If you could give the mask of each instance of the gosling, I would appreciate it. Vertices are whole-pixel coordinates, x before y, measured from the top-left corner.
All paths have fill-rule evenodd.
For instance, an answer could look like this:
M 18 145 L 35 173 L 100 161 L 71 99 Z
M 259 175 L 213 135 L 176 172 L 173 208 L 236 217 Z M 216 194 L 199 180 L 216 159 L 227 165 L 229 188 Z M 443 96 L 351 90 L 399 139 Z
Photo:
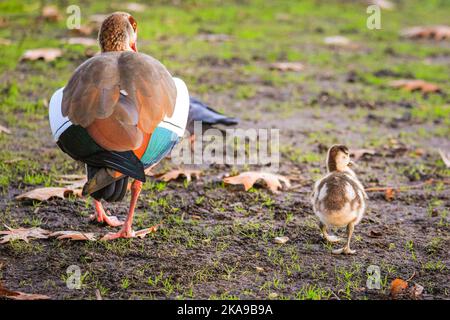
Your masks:
M 350 159 L 349 149 L 343 145 L 334 145 L 328 150 L 326 163 L 327 165 L 327 174 L 315 183 L 313 193 L 311 199 L 315 215 L 319 218 L 320 224 L 320 229 L 324 238 L 328 241 L 333 243 L 341 241 L 342 239 L 328 233 L 328 227 L 347 227 L 347 240 L 346 245 L 342 248 L 331 251 L 335 254 L 356 254 L 355 250 L 350 249 L 350 243 L 354 228 L 362 219 L 366 208 L 366 200 L 368 198 L 363 186 L 356 176 L 355 172 L 349 167 L 354 164 Z

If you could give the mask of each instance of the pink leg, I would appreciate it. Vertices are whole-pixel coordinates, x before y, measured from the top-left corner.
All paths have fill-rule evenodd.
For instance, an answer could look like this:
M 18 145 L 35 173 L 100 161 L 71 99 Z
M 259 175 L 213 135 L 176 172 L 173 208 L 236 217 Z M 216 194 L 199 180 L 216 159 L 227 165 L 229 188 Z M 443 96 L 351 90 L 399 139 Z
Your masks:
M 131 193 L 132 193 L 129 211 L 128 216 L 122 228 L 119 232 L 115 233 L 109 233 L 102 238 L 102 240 L 111 240 L 119 238 L 126 238 L 143 237 L 147 234 L 155 231 L 155 228 L 153 227 L 135 232 L 132 229 L 132 225 L 134 213 L 138 198 L 140 194 L 142 187 L 142 182 L 135 180 L 132 184 L 131 189 Z
M 90 216 L 91 220 L 97 219 L 95 220 L 100 223 L 105 223 L 111 227 L 115 227 L 120 226 L 124 224 L 124 222 L 120 221 L 117 217 L 113 216 L 109 216 L 105 211 L 100 201 L 94 200 L 95 212 L 95 214 Z

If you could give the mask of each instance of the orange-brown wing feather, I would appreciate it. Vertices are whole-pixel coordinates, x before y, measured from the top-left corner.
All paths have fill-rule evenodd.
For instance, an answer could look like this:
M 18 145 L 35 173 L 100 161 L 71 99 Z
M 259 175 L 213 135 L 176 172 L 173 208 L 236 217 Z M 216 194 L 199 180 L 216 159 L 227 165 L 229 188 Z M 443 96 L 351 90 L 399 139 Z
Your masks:
M 134 150 L 140 148 L 149 139 L 145 139 L 166 115 L 172 116 L 176 99 L 176 88 L 171 76 L 164 66 L 156 60 L 146 55 L 132 52 L 108 52 L 92 58 L 78 67 L 65 89 L 63 94 L 62 109 L 63 115 L 68 116 L 73 123 L 85 127 L 93 139 L 100 145 L 109 150 L 119 151 Z

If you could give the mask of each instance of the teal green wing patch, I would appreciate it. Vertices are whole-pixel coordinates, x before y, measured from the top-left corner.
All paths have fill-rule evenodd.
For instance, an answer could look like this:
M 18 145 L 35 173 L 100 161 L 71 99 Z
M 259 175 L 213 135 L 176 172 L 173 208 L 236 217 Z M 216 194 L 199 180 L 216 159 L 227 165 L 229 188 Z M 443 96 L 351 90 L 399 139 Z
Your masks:
M 153 132 L 149 143 L 146 150 L 141 159 L 141 163 L 142 162 L 146 168 L 152 165 L 157 163 L 167 156 L 180 139 L 178 135 L 172 131 L 168 129 L 161 127 L 157 127 Z

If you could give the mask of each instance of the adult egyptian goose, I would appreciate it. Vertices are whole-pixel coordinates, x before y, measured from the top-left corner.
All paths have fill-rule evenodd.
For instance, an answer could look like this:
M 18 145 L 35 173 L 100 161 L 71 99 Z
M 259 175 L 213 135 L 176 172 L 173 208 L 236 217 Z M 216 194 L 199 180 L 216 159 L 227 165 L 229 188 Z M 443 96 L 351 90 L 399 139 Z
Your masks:
M 137 52 L 137 22 L 129 13 L 117 12 L 107 17 L 102 24 L 98 38 L 102 53 L 86 61 L 77 68 L 66 86 L 56 91 L 50 102 L 49 118 L 53 136 L 60 148 L 74 159 L 84 162 L 87 168 L 88 181 L 84 187 L 83 192 L 94 197 L 96 219 L 111 226 L 123 226 L 119 232 L 104 235 L 105 240 L 143 236 L 150 230 L 144 230 L 136 233 L 131 229 L 135 208 L 145 177 L 144 170 L 156 164 L 170 152 L 184 134 L 189 110 L 189 93 L 184 81 L 172 77 L 165 67 L 157 60 L 147 55 Z M 106 213 L 100 202 L 101 198 L 109 202 L 122 200 L 126 192 L 129 177 L 135 180 L 131 184 L 131 203 L 126 221 L 122 222 Z
M 352 163 L 350 159 L 348 148 L 342 145 L 334 145 L 328 150 L 327 159 L 327 174 L 315 183 L 312 198 L 313 209 L 320 222 L 320 229 L 325 239 L 331 242 L 339 242 L 341 239 L 333 235 L 328 235 L 328 227 L 343 227 L 347 226 L 347 241 L 345 246 L 341 249 L 333 250 L 333 254 L 353 254 L 357 252 L 350 249 L 350 241 L 356 224 L 360 222 L 366 208 L 366 200 L 368 198 L 363 186 L 356 176 L 355 172 L 349 167 Z

